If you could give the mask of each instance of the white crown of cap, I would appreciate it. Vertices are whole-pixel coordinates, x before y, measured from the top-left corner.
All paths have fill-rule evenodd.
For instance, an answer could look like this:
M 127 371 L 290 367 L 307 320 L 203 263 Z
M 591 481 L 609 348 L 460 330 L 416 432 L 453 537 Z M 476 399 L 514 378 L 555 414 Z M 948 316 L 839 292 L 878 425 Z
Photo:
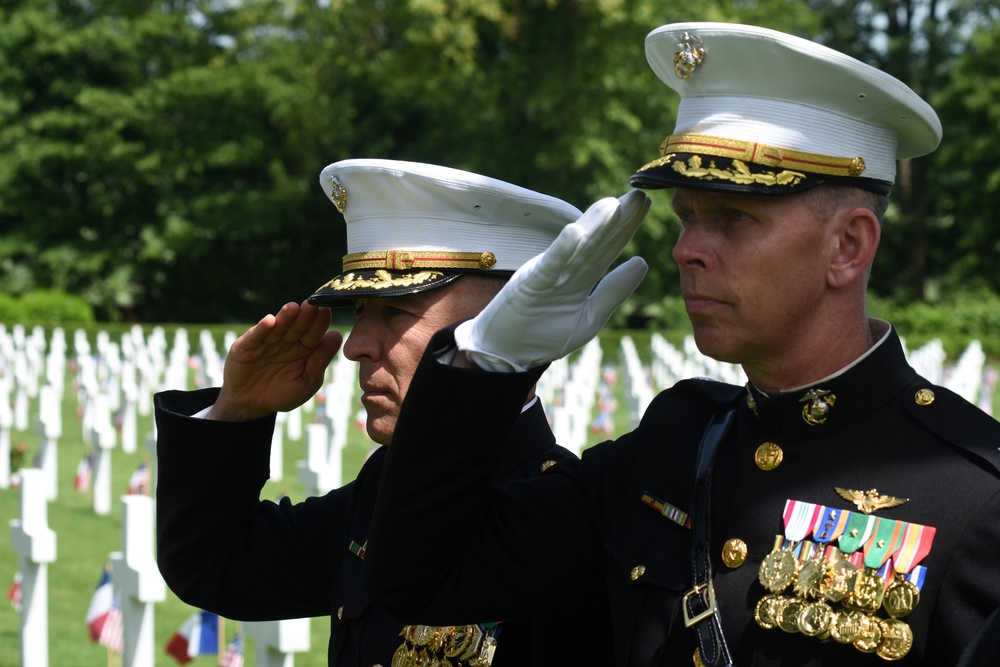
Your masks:
M 343 212 L 347 228 L 348 254 L 394 250 L 433 250 L 453 252 L 492 252 L 497 260 L 492 270 L 516 270 L 528 260 L 546 250 L 563 228 L 580 217 L 582 212 L 567 202 L 492 178 L 456 169 L 430 164 L 380 159 L 350 159 L 331 164 L 322 170 L 318 181 L 326 194 L 336 205 L 341 188 L 346 197 Z
M 807 40 L 765 28 L 727 23 L 692 22 L 664 25 L 650 32 L 645 41 L 647 60 L 658 77 L 681 95 L 674 134 L 695 133 L 835 157 L 863 157 L 866 167 L 861 177 L 893 182 L 895 174 L 895 160 L 927 154 L 937 148 L 943 130 L 933 109 L 900 80 L 849 56 Z M 675 73 L 674 56 L 687 33 L 701 42 L 706 54 L 686 80 Z

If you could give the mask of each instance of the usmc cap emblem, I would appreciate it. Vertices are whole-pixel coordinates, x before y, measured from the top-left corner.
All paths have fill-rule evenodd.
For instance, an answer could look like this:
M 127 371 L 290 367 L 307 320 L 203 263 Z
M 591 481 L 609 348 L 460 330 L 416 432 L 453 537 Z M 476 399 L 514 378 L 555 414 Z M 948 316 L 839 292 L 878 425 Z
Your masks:
M 330 197 L 337 209 L 341 214 L 345 213 L 347 198 L 347 192 L 340 180 L 335 176 L 331 176 L 329 179 L 331 184 Z
M 686 31 L 677 45 L 680 50 L 676 51 L 673 58 L 675 72 L 679 78 L 686 80 L 691 78 L 697 66 L 701 64 L 704 59 L 706 52 L 702 41 Z

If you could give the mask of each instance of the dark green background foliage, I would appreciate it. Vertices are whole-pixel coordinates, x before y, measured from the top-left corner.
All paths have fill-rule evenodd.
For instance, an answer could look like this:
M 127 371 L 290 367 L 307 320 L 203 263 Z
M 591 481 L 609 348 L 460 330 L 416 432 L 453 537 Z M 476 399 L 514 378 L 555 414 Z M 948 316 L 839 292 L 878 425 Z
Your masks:
M 702 20 L 755 23 L 816 39 L 885 68 L 936 104 L 946 135 L 935 155 L 902 165 L 871 288 L 893 302 L 955 302 L 956 295 L 1000 292 L 1000 230 L 993 219 L 1000 206 L 1000 101 L 998 8 L 995 2 L 763 0 L 707 0 L 695 6 L 651 0 L 360 0 L 296 1 L 0 0 L 0 292 L 15 299 L 41 289 L 75 295 L 91 306 L 99 321 L 249 322 L 291 300 L 300 300 L 337 272 L 345 241 L 342 220 L 316 184 L 319 171 L 333 161 L 354 157 L 381 157 L 440 163 L 480 172 L 558 196 L 582 208 L 601 196 L 622 194 L 632 171 L 658 155 L 657 145 L 672 127 L 677 97 L 655 78 L 644 58 L 643 39 L 651 29 L 671 21 Z M 648 258 L 653 271 L 614 323 L 636 327 L 674 319 L 675 270 L 669 252 L 678 231 L 664 192 L 627 252 Z

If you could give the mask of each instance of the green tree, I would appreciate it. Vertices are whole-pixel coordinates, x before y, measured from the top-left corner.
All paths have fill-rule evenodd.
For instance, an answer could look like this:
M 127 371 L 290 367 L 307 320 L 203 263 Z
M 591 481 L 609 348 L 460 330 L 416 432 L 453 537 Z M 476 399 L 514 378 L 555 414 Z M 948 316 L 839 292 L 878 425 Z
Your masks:
M 691 8 L 675 8 L 656 0 L 332 0 L 326 2 L 279 0 L 137 2 L 126 0 L 0 0 L 0 228 L 0 291 L 16 296 L 45 287 L 83 296 L 101 318 L 158 321 L 251 321 L 288 300 L 300 300 L 338 270 L 345 240 L 341 218 L 321 193 L 315 177 L 326 164 L 349 157 L 376 157 L 436 162 L 483 173 L 559 196 L 583 208 L 599 197 L 624 193 L 630 173 L 657 156 L 659 142 L 673 127 L 677 99 L 646 64 L 642 41 L 650 30 L 669 21 L 703 20 L 753 23 L 820 40 L 888 70 L 924 94 L 961 88 L 945 76 L 965 49 L 971 18 L 991 16 L 987 4 L 930 0 L 822 3 L 817 0 L 712 0 Z M 969 131 L 948 136 L 940 154 L 951 166 L 926 173 L 928 158 L 903 167 L 874 282 L 884 294 L 913 291 L 933 278 L 955 282 L 987 269 L 938 248 L 938 240 L 951 233 L 950 248 L 977 247 L 988 238 L 987 209 L 968 205 L 970 184 L 991 167 L 991 144 L 978 148 L 975 173 L 954 159 L 990 125 L 989 105 L 955 107 L 948 92 L 941 114 L 968 115 Z M 675 268 L 669 254 L 678 230 L 665 193 L 654 193 L 654 209 L 626 252 L 646 256 L 652 270 L 618 321 L 669 325 L 677 320 Z M 988 73 L 989 40 L 974 43 L 966 64 L 956 69 L 970 85 Z M 964 225 L 948 226 L 960 214 Z
M 833 3 L 809 0 L 827 29 L 817 36 L 826 44 L 850 54 L 891 74 L 911 87 L 927 101 L 936 101 L 946 132 L 939 152 L 951 151 L 955 140 L 940 104 L 944 99 L 937 93 L 947 88 L 952 80 L 955 62 L 969 48 L 968 35 L 979 24 L 994 24 L 1000 13 L 1000 7 L 988 0 L 877 0 L 873 2 L 855 0 Z M 948 223 L 940 218 L 936 194 L 941 190 L 941 172 L 934 168 L 935 156 L 899 161 L 896 182 L 891 196 L 893 204 L 885 221 L 880 257 L 873 270 L 872 286 L 879 294 L 905 299 L 924 299 L 929 285 L 935 284 L 940 268 L 931 264 L 939 242 L 959 247 L 964 243 L 957 235 L 940 233 Z M 978 187 L 969 181 L 964 187 Z
M 46 286 L 82 295 L 105 318 L 205 321 L 241 319 L 306 294 L 323 280 L 314 267 L 330 266 L 337 255 L 305 234 L 312 212 L 301 175 L 314 165 L 303 165 L 285 143 L 282 109 L 299 95 L 288 94 L 290 85 L 250 58 L 244 62 L 216 26 L 230 20 L 233 11 L 210 12 L 214 3 L 50 2 L 27 0 L 6 6 L 0 36 L 0 77 L 8 94 L 0 107 L 0 221 L 5 231 L 0 245 L 1 287 L 13 295 Z M 284 262 L 301 254 L 304 261 Z
M 973 292 L 984 288 L 1000 294 L 1000 275 L 995 268 L 1000 265 L 1000 230 L 995 221 L 996 211 L 1000 209 L 1000 150 L 997 139 L 1000 135 L 1000 82 L 997 65 L 1000 60 L 1000 23 L 994 20 L 983 24 L 972 34 L 964 51 L 949 69 L 949 79 L 934 97 L 934 103 L 940 114 L 945 128 L 945 138 L 931 165 L 936 185 L 934 203 L 934 226 L 929 230 L 930 268 L 939 277 L 938 284 L 940 293 L 953 293 L 957 290 Z

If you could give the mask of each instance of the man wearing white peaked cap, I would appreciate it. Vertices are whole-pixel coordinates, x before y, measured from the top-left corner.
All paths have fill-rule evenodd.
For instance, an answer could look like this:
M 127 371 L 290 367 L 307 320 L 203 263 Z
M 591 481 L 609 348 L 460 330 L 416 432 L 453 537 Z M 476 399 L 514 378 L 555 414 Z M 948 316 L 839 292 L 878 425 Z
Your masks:
M 549 346 L 550 357 L 534 349 L 540 339 L 577 343 L 576 322 L 586 319 L 591 296 L 578 285 L 595 284 L 605 267 L 586 268 L 574 259 L 593 245 L 587 237 L 569 255 L 554 249 L 512 280 L 480 315 L 431 341 L 432 350 L 458 349 L 450 364 L 424 363 L 416 375 L 384 466 L 383 489 L 376 505 L 363 581 L 372 599 L 405 620 L 504 610 L 529 611 L 599 579 L 611 599 L 617 665 L 710 665 L 822 667 L 877 664 L 954 665 L 1000 600 L 1000 451 L 1000 424 L 963 398 L 916 375 L 891 324 L 867 316 L 865 293 L 898 160 L 927 154 L 938 145 L 942 129 L 933 110 L 902 82 L 853 58 L 797 37 L 754 26 L 683 22 L 654 29 L 646 38 L 647 61 L 663 82 L 681 95 L 676 123 L 653 160 L 629 179 L 637 188 L 670 188 L 682 231 L 673 249 L 686 308 L 700 352 L 743 367 L 749 382 L 741 387 L 703 379 L 684 380 L 655 397 L 635 431 L 584 451 L 579 464 L 514 486 L 483 491 L 517 411 L 518 397 L 548 362 L 573 345 Z M 463 547 L 446 558 L 402 559 L 402 546 L 415 539 L 443 539 L 433 526 L 412 528 L 417 513 L 439 514 L 446 509 Z M 492 425 L 457 462 L 448 455 L 482 422 Z M 492 584 L 478 589 L 474 601 L 450 594 L 488 571 Z M 446 390 L 467 400 L 434 402 Z M 428 428 L 436 429 L 431 447 L 419 437 Z M 565 325 L 553 326 L 552 303 Z M 441 505 L 425 501 L 428 486 Z
M 159 428 L 158 561 L 167 584 L 186 602 L 233 619 L 252 620 L 330 616 L 329 665 L 450 665 L 454 667 L 513 667 L 612 660 L 608 601 L 602 589 L 587 591 L 531 615 L 470 616 L 433 620 L 433 625 L 405 625 L 371 604 L 359 586 L 371 514 L 379 487 L 382 463 L 413 374 L 432 334 L 439 328 L 476 315 L 518 268 L 549 247 L 563 229 L 594 220 L 564 201 L 477 174 L 429 164 L 377 159 L 354 159 L 332 163 L 320 174 L 320 186 L 345 219 L 348 251 L 339 274 L 315 291 L 302 306 L 291 303 L 264 319 L 235 342 L 227 358 L 222 389 L 157 394 L 156 415 Z M 369 437 L 379 444 L 352 483 L 301 503 L 260 501 L 259 493 L 266 478 L 275 412 L 299 406 L 317 390 L 342 337 L 331 330 L 328 306 L 354 306 L 357 316 L 344 347 L 345 356 L 357 362 Z M 578 460 L 555 443 L 542 406 L 529 387 L 522 395 L 518 419 L 496 475 L 497 483 L 533 477 Z M 454 549 L 455 544 L 418 541 L 406 548 L 410 552 Z M 620 220 L 619 202 L 612 200 L 598 214 Z M 642 217 L 645 205 L 622 207 L 626 218 Z M 187 417 L 202 410 L 206 420 Z M 448 522 L 445 516 L 419 519 Z

